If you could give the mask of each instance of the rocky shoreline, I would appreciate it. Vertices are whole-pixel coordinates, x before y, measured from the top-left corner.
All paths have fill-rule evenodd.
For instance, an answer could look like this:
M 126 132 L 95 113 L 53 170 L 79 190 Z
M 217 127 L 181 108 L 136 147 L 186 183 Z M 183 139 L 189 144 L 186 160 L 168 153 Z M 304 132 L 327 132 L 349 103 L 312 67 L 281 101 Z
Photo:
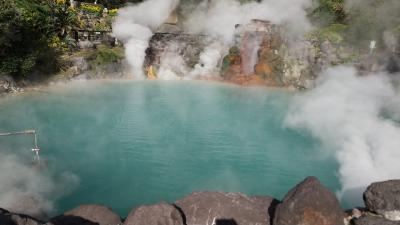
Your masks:
M 393 180 L 371 184 L 363 194 L 366 208 L 356 208 L 344 211 L 336 197 L 332 192 L 322 185 L 316 177 L 308 177 L 289 191 L 281 201 L 269 196 L 256 196 L 250 197 L 240 193 L 206 192 L 197 192 L 171 203 L 162 202 L 157 204 L 137 207 L 131 211 L 127 218 L 123 219 L 108 207 L 94 204 L 82 205 L 46 221 L 42 221 L 26 215 L 12 213 L 4 209 L 0 209 L 0 225 L 7 225 L 343 225 L 400 225 L 400 180 Z

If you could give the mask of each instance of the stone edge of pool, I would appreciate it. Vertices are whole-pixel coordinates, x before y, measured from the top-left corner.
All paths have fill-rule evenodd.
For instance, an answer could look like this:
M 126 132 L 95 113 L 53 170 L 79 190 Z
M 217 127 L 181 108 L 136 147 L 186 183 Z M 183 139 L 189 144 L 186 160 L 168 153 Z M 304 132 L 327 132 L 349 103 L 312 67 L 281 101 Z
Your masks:
M 316 177 L 308 177 L 289 191 L 281 201 L 269 196 L 247 196 L 241 193 L 207 192 L 195 192 L 173 203 L 162 202 L 157 204 L 140 206 L 132 210 L 127 218 L 123 219 L 109 208 L 105 206 L 94 204 L 81 205 L 58 216 L 48 219 L 43 215 L 30 216 L 11 212 L 0 208 L 0 225 L 7 225 L 142 225 L 267 225 L 294 225 L 298 224 L 317 225 L 337 225 L 341 224 L 368 225 L 400 225 L 400 180 L 395 180 L 373 183 L 367 188 L 363 195 L 365 207 L 343 210 L 335 194 L 321 184 Z

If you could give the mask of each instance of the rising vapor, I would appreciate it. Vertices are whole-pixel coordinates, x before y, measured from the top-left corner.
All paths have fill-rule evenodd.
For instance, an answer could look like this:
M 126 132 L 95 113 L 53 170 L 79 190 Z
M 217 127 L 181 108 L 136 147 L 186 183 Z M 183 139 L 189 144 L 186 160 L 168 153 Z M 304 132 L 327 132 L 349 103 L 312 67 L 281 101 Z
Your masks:
M 208 76 L 214 76 L 218 70 L 222 57 L 227 54 L 229 48 L 234 42 L 237 31 L 236 24 L 248 24 L 253 19 L 267 20 L 286 27 L 288 32 L 292 35 L 302 35 L 311 29 L 311 24 L 308 19 L 306 9 L 312 5 L 312 0 L 299 0 L 295 1 L 287 0 L 265 0 L 261 2 L 254 2 L 242 3 L 238 0 L 221 0 L 215 1 L 204 0 L 197 4 L 190 2 L 182 1 L 182 8 L 191 8 L 193 9 L 183 12 L 188 14 L 182 16 L 186 19 L 182 22 L 185 32 L 190 34 L 197 35 L 202 34 L 208 36 L 208 44 L 201 55 L 199 64 L 192 68 L 186 68 L 181 57 L 173 46 L 180 43 L 174 43 L 169 47 L 161 60 L 161 66 L 158 78 L 167 80 L 180 78 L 175 71 L 185 71 L 186 79 L 190 79 L 205 75 Z M 144 79 L 143 64 L 149 40 L 156 29 L 166 21 L 172 11 L 176 9 L 179 4 L 179 0 L 147 0 L 142 3 L 128 6 L 120 10 L 117 18 L 113 26 L 113 32 L 115 36 L 123 41 L 125 45 L 125 50 L 127 59 L 132 69 L 132 73 L 136 79 Z M 174 68 L 169 68 L 172 64 Z
M 42 218 L 55 211 L 54 201 L 76 188 L 79 182 L 79 178 L 71 173 L 64 173 L 58 174 L 57 178 L 53 175 L 49 174 L 45 171 L 33 167 L 28 163 L 22 160 L 16 154 L 0 153 L 0 206 L 12 212 L 30 215 L 35 217 Z
M 153 34 L 154 30 L 158 28 L 169 16 L 172 11 L 176 8 L 179 3 L 179 0 L 147 0 L 142 3 L 128 6 L 119 10 L 118 16 L 113 25 L 113 34 L 124 42 L 126 57 L 132 69 L 132 72 L 135 78 L 142 79 L 145 77 L 143 71 L 143 64 L 145 57 L 145 50 L 147 49 L 149 40 Z
M 390 118 L 383 116 L 383 112 L 390 109 L 396 110 L 392 104 L 397 95 L 389 77 L 385 73 L 371 75 L 359 78 L 355 69 L 347 67 L 330 68 L 320 77 L 316 88 L 307 92 L 299 94 L 295 99 L 286 118 L 286 125 L 292 128 L 308 131 L 322 142 L 323 148 L 332 152 L 341 166 L 338 173 L 342 186 L 341 195 L 345 201 L 349 201 L 353 205 L 361 205 L 362 191 L 371 183 L 400 177 L 400 165 L 398 161 L 400 157 L 400 126 Z

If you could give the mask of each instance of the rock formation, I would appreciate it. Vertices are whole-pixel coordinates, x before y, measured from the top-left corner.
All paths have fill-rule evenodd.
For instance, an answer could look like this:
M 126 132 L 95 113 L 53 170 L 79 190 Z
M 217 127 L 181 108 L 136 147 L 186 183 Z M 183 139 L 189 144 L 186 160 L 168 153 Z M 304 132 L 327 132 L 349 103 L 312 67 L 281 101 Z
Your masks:
M 17 92 L 20 89 L 18 88 L 17 88 L 15 83 L 12 77 L 5 75 L 0 74 L 0 96 L 1 94 Z
M 339 202 L 333 193 L 322 185 L 320 184 L 319 180 L 314 177 L 309 177 L 292 189 L 284 198 L 281 204 L 277 205 L 273 225 L 301 225 L 305 224 L 310 225 L 342 225 L 344 222 L 344 214 Z
M 383 216 L 388 219 L 393 220 L 400 220 L 400 180 L 389 180 L 391 181 L 380 182 L 374 183 L 370 185 L 364 193 L 363 197 L 364 197 L 365 204 L 368 210 L 376 213 Z
M 82 205 L 64 213 L 64 216 L 71 216 L 80 217 L 84 219 L 92 222 L 97 223 L 100 225 L 117 225 L 121 224 L 121 220 L 120 217 L 109 208 L 105 206 L 92 204 L 93 205 Z
M 160 225 L 158 224 L 167 225 L 180 225 L 184 224 L 183 217 L 178 209 L 174 206 L 167 203 L 159 203 L 159 204 L 147 206 L 142 206 L 132 211 L 125 220 L 124 225 Z
M 40 221 L 28 216 L 11 213 L 6 210 L 0 208 L 0 224 L 3 225 L 41 225 L 42 223 Z
M 180 200 L 175 203 L 182 211 L 186 217 L 186 225 L 213 224 L 217 224 L 218 220 L 221 225 L 222 221 L 233 221 L 238 225 L 256 225 L 260 224 L 265 225 L 270 225 L 270 217 L 269 212 L 273 211 L 273 208 L 277 201 L 271 197 L 251 197 L 238 193 L 206 192 L 196 192 Z
M 373 215 L 366 215 L 354 220 L 354 225 L 400 225 L 400 222 L 392 221 L 386 219 L 379 216 Z
M 151 39 L 149 43 L 149 47 L 146 51 L 146 55 L 144 63 L 144 69 L 149 79 L 156 79 L 159 71 L 163 66 L 169 69 L 178 76 L 182 77 L 186 75 L 187 69 L 192 68 L 198 63 L 200 54 L 204 48 L 203 37 L 180 33 L 178 32 L 169 30 L 162 33 L 156 33 Z M 168 63 L 167 59 L 171 61 L 170 65 L 162 65 L 162 63 Z
M 62 215 L 51 219 L 48 223 L 42 225 L 99 225 L 99 224 L 85 219 L 80 217 L 74 216 L 68 216 Z M 21 224 L 16 224 L 19 225 Z
M 250 197 L 240 193 L 206 192 L 195 192 L 171 204 L 163 202 L 153 205 L 141 206 L 132 210 L 124 222 L 123 225 L 346 225 L 400 225 L 400 221 L 395 221 L 398 210 L 399 195 L 399 180 L 375 183 L 368 187 L 364 195 L 367 208 L 358 208 L 344 212 L 334 194 L 322 185 L 316 177 L 308 177 L 288 192 L 281 202 L 271 197 L 265 196 Z M 29 216 L 13 213 L 0 208 L 0 225 L 122 225 L 121 221 L 119 216 L 106 207 L 99 205 L 82 205 L 61 215 L 53 218 L 46 222 L 35 219 Z
M 220 61 L 219 67 L 221 76 L 223 80 L 234 83 L 244 85 L 265 85 L 278 87 L 313 88 L 314 81 L 319 73 L 333 64 L 339 64 L 342 60 L 338 51 L 339 47 L 334 45 L 328 41 L 318 44 L 302 39 L 288 39 L 285 34 L 285 30 L 282 27 L 263 20 L 252 20 L 250 23 L 236 26 L 236 30 L 235 43 L 230 47 L 229 51 Z M 150 40 L 144 64 L 144 70 L 149 79 L 157 79 L 157 75 L 161 67 L 165 66 L 180 77 L 186 76 L 189 71 L 193 70 L 194 66 L 199 63 L 199 57 L 206 47 L 209 40 L 208 36 L 184 34 L 176 24 L 163 24 Z M 168 61 L 172 61 L 171 65 L 161 65 Z

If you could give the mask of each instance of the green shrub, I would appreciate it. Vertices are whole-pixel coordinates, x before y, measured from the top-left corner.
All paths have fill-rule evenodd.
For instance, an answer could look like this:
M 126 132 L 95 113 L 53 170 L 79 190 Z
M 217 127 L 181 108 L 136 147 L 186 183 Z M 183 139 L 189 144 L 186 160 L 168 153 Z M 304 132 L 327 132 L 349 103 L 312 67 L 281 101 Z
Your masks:
M 105 46 L 99 46 L 88 58 L 88 60 L 92 68 L 98 66 L 105 65 L 110 63 L 117 62 L 123 58 L 124 58 L 124 52 L 122 48 L 112 48 Z
M 118 9 L 112 9 L 108 11 L 109 16 L 113 17 L 117 16 L 118 12 Z
M 332 24 L 332 25 L 322 28 L 316 29 L 306 35 L 306 39 L 319 44 L 327 40 L 328 41 L 335 44 L 341 44 L 344 40 L 344 34 L 347 26 L 342 24 Z
M 80 7 L 80 9 L 84 12 L 94 14 L 101 14 L 103 11 L 103 7 L 100 5 L 91 4 L 87 3 L 82 3 Z

